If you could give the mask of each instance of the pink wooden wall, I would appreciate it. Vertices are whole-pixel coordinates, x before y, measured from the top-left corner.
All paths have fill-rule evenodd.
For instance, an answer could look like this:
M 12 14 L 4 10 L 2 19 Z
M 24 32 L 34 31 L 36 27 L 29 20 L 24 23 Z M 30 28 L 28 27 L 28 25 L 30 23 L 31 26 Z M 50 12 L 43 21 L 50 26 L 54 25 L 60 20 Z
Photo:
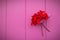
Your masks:
M 45 0 L 6 0 L 8 1 L 4 0 L 0 0 L 0 40 L 60 40 L 60 30 L 59 32 L 60 28 L 60 4 L 59 6 L 60 0 L 46 0 L 46 7 L 46 11 L 50 17 L 48 21 L 48 25 L 47 25 L 51 32 L 47 32 L 44 28 L 44 37 L 42 37 L 40 27 L 33 27 L 30 25 L 31 21 L 31 16 L 36 12 L 40 10 L 45 10 L 45 3 L 44 5 L 45 1 Z

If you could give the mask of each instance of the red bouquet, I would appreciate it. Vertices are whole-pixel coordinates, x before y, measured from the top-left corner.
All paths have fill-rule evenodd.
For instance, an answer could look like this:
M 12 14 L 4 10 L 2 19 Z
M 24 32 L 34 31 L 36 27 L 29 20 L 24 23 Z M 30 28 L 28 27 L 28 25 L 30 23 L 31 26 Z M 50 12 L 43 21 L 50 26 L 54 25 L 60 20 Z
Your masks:
M 44 19 L 46 21 L 47 21 L 49 17 L 48 18 L 48 14 L 44 11 L 42 11 L 40 10 L 39 12 L 35 13 L 32 17 L 31 21 L 31 25 L 36 25 L 34 26 L 39 25 L 41 25 L 39 24 L 43 25 L 44 28 L 48 31 L 49 31 L 46 26 L 45 27 L 43 23 L 40 22 Z M 41 26 L 41 28 L 42 28 L 42 27 Z
M 35 25 L 40 24 L 40 23 L 43 19 L 48 20 L 48 16 L 46 12 L 45 14 L 45 12 L 40 10 L 39 12 L 35 13 L 32 17 L 32 23 L 31 24 Z

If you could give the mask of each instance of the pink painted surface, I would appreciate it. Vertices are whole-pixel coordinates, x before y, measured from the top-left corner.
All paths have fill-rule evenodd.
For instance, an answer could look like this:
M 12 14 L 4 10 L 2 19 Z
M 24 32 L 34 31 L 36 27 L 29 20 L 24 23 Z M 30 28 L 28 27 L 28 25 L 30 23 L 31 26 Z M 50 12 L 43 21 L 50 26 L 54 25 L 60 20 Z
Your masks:
M 2 0 L 0 0 L 0 40 L 5 40 L 5 27 L 6 29 L 5 25 L 6 27 L 5 21 L 6 23 L 6 1 Z
M 7 9 L 6 9 L 6 0 L 0 0 L 0 40 L 60 40 L 60 31 L 59 30 L 60 30 L 60 5 L 59 4 L 60 3 L 60 0 L 46 0 L 46 11 L 50 17 L 50 19 L 48 20 L 48 25 L 47 26 L 50 29 L 51 32 L 48 32 L 44 29 L 44 37 L 42 37 L 42 35 L 41 35 L 41 30 L 40 30 L 41 28 L 40 27 L 35 27 L 30 25 L 31 22 L 31 17 L 36 12 L 40 10 L 45 10 L 45 6 L 44 6 L 45 4 L 44 3 L 45 1 L 44 0 L 26 0 L 26 4 L 25 4 L 25 0 L 7 0 Z M 7 13 L 7 16 L 6 16 L 6 13 Z M 27 7 L 25 8 L 25 6 Z M 27 12 L 25 13 L 25 12 Z M 27 17 L 25 18 L 25 17 Z M 7 11 L 6 10 L 7 10 Z M 25 20 L 26 20 L 26 21 Z M 25 34 L 26 33 L 26 34 Z
M 27 16 L 26 21 L 26 27 L 27 35 L 26 33 L 27 37 L 27 40 L 60 40 L 60 33 L 59 28 L 60 30 L 60 24 L 59 26 L 60 22 L 60 17 L 59 19 L 60 15 L 59 17 L 60 13 L 60 10 L 59 12 L 60 8 L 58 7 L 60 7 L 59 2 L 59 0 L 47 0 L 46 3 L 46 11 L 50 17 L 48 21 L 48 25 L 47 26 L 50 30 L 52 32 L 47 32 L 44 28 L 44 35 L 46 36 L 42 37 L 41 33 L 41 29 L 38 27 L 33 27 L 30 25 L 30 21 L 31 17 L 33 14 L 41 9 L 41 10 L 45 10 L 44 5 L 45 5 L 44 2 L 46 1 L 42 0 L 37 0 L 39 1 L 35 0 L 32 1 L 30 0 L 29 1 L 27 0 L 27 13 L 26 18 Z
M 49 33 L 47 31 L 47 40 L 60 40 L 60 0 L 47 0 L 47 4 L 45 5 L 47 5 L 47 9 L 46 9 L 48 14 L 51 16 L 51 17 L 48 22 L 49 29 L 52 31 Z
M 14 1 L 16 0 L 10 1 L 8 0 L 7 3 L 7 40 L 25 40 L 25 1 L 21 1 L 23 0 L 20 1 L 16 1 L 18 0 Z
M 27 9 L 26 18 L 26 36 L 27 38 L 25 39 L 30 40 L 43 40 L 41 33 L 40 27 L 37 27 L 31 26 L 31 17 L 32 15 L 40 10 L 44 10 L 44 7 L 43 0 L 37 0 L 39 1 L 35 0 L 27 0 L 26 5 L 27 3 L 27 5 L 26 9 L 27 7 L 26 11 Z

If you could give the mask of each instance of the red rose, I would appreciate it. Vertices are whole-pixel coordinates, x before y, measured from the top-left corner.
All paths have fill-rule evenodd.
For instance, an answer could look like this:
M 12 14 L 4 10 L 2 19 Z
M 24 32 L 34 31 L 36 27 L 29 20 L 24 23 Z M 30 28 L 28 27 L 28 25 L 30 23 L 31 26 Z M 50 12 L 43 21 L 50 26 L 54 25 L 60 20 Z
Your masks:
M 36 13 L 32 16 L 32 20 L 31 20 L 33 25 L 41 24 L 40 23 L 40 21 L 44 19 L 47 20 L 48 20 L 48 16 L 46 12 L 45 14 L 45 12 L 40 10 L 40 11 Z

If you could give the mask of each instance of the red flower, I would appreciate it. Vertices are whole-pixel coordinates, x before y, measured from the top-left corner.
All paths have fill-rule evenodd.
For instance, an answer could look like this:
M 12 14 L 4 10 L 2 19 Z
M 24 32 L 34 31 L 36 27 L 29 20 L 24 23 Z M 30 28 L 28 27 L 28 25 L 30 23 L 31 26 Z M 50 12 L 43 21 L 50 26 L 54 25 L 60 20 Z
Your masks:
M 47 22 L 48 18 L 48 14 L 44 12 L 46 11 L 41 11 L 41 9 L 39 12 L 35 13 L 32 17 L 31 22 L 32 20 L 31 24 L 36 26 L 37 25 L 41 24 L 41 30 L 43 31 L 42 27 L 44 27 L 49 33 L 50 31 L 42 22 L 44 18 Z M 43 33 L 42 31 L 42 35 L 43 37 Z
M 46 12 L 45 14 L 45 12 L 40 10 L 40 11 L 36 13 L 32 16 L 32 21 L 31 19 L 32 23 L 31 24 L 35 25 L 40 24 L 41 20 L 43 19 L 48 20 L 48 16 Z

